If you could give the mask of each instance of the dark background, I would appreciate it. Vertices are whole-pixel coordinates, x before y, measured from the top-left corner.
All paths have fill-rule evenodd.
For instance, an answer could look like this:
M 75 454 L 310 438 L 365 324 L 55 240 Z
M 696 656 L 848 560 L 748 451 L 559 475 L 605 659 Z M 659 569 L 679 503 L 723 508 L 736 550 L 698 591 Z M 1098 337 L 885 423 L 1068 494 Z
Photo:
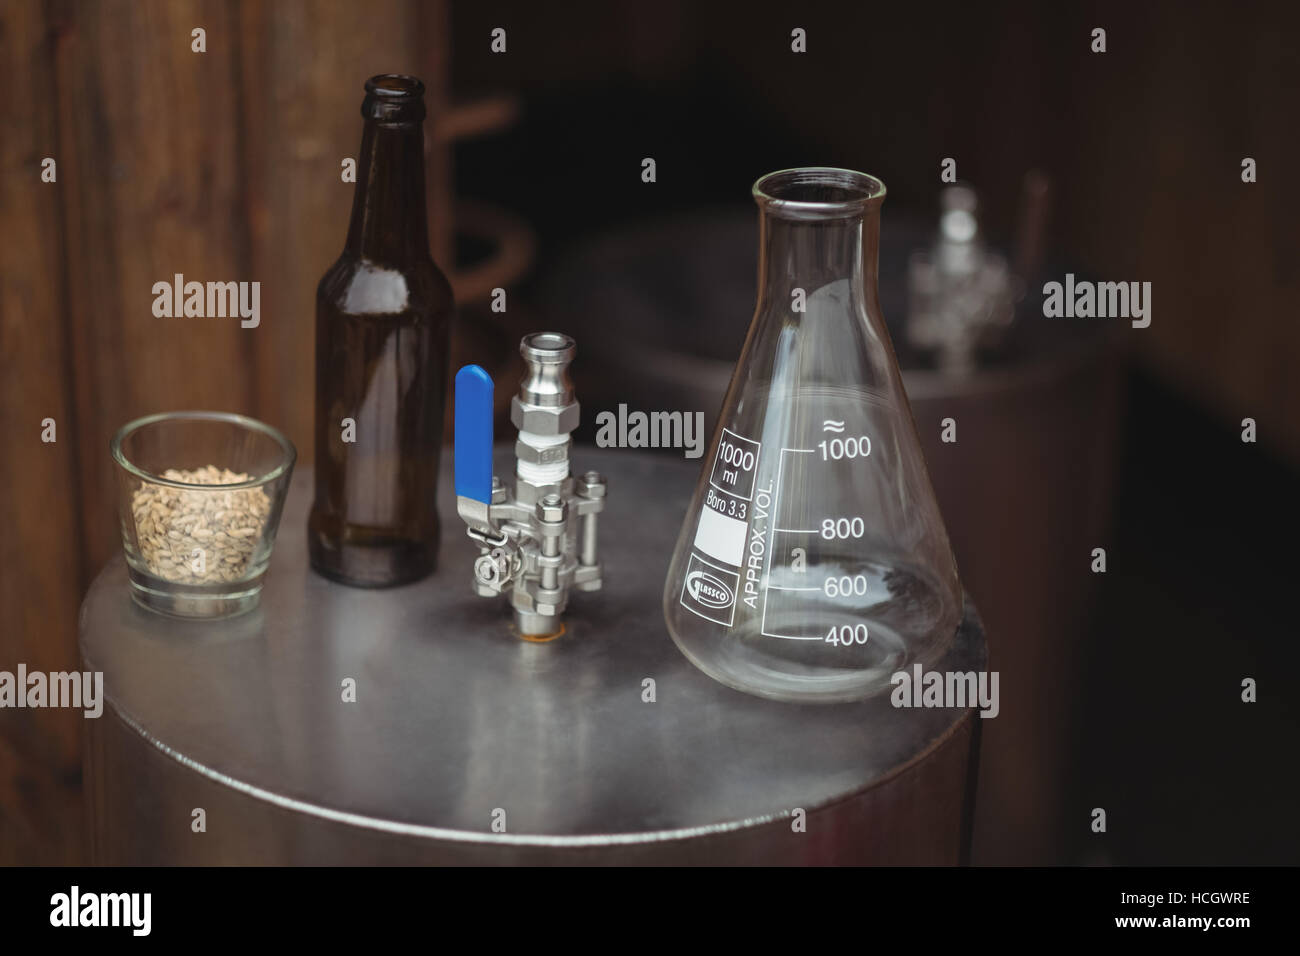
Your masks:
M 1080 632 L 1058 694 L 1071 705 L 1057 738 L 1051 822 L 1017 832 L 1005 806 L 978 807 L 1000 825 L 976 834 L 975 859 L 989 862 L 1276 863 L 1300 861 L 1295 692 L 1296 470 L 1300 465 L 1296 221 L 1297 6 L 1290 4 L 1099 4 L 617 3 L 47 2 L 0 2 L 0 449 L 0 668 L 74 668 L 76 609 L 88 583 L 117 548 L 106 442 L 125 420 L 159 410 L 203 406 L 251 413 L 285 430 L 309 462 L 314 283 L 340 250 L 353 188 L 339 181 L 339 161 L 357 150 L 362 82 L 377 71 L 415 72 L 428 82 L 430 211 L 435 257 L 452 273 L 463 309 L 453 357 L 508 370 L 520 331 L 579 322 L 549 282 L 598 238 L 690 216 L 746 214 L 750 182 L 771 169 L 820 163 L 867 170 L 889 186 L 883 225 L 932 222 L 944 156 L 979 190 L 987 236 L 1009 243 L 1024 173 L 1041 169 L 1054 182 L 1049 258 L 1081 274 L 1153 283 L 1152 327 L 1116 330 L 1126 388 L 1115 440 L 1107 574 L 1091 582 L 1087 607 L 1061 626 Z M 63 712 L 0 712 L 0 863 L 81 860 L 79 719 Z M 150 312 L 152 282 L 175 274 L 262 282 L 262 327 L 246 333 L 236 323 L 161 327 Z M 743 331 L 753 300 L 726 295 L 718 321 Z M 511 292 L 505 317 L 486 311 L 486 292 L 497 285 Z M 1032 568 L 997 566 L 1009 595 Z M 1090 833 L 1088 812 L 1108 807 L 1108 833 Z M 1240 703 L 1240 680 L 1259 680 L 1259 704 Z M 508 53 L 489 53 L 491 28 L 507 29 Z M 39 182 L 44 156 L 58 159 L 58 183 Z M 42 418 L 57 419 L 58 443 L 39 442 Z M 1259 444 L 1239 441 L 1244 417 L 1258 421 Z M 808 53 L 790 53 L 792 28 L 807 30 Z M 207 53 L 190 52 L 190 29 L 207 30 Z M 1107 29 L 1107 53 L 1090 52 L 1092 28 Z M 1258 161 L 1258 183 L 1240 181 L 1245 156 Z M 640 181 L 644 156 L 656 158 L 658 182 Z M 608 341 L 632 332 L 606 315 Z M 1050 658 L 1059 635 L 1043 632 L 1040 649 Z M 1039 468 L 1031 447 L 1011 467 Z M 989 489 L 993 507 L 1018 508 Z M 704 333 L 679 345 L 699 352 Z

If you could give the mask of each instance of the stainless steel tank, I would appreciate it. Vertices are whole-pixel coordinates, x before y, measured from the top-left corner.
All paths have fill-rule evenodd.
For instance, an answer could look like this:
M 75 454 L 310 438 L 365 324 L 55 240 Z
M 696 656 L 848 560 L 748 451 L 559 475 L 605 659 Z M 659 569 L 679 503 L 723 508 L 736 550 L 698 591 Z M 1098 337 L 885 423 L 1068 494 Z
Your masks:
M 471 589 L 472 543 L 447 532 L 435 577 L 403 588 L 371 592 L 332 584 L 307 570 L 304 529 L 311 474 L 294 479 L 260 609 L 222 622 L 189 622 L 160 617 L 131 603 L 120 557 L 93 583 L 82 610 L 80 643 L 85 667 L 103 671 L 108 705 L 102 718 L 88 722 L 85 775 L 94 862 L 110 864 L 217 863 L 583 864 L 632 863 L 957 863 L 966 853 L 980 719 L 969 709 L 895 709 L 886 698 L 853 705 L 791 706 L 744 695 L 715 683 L 689 664 L 666 635 L 660 607 L 663 576 L 699 464 L 633 453 L 581 451 L 576 464 L 601 470 L 611 485 L 611 506 L 602 517 L 601 536 L 607 583 L 601 592 L 576 594 L 566 614 L 566 634 L 543 644 L 519 639 L 501 602 L 481 600 Z M 987 664 L 982 627 L 971 606 L 943 668 L 979 671 Z M 450 481 L 441 480 L 443 527 L 456 528 Z M 355 701 L 344 700 L 348 680 L 355 681 Z

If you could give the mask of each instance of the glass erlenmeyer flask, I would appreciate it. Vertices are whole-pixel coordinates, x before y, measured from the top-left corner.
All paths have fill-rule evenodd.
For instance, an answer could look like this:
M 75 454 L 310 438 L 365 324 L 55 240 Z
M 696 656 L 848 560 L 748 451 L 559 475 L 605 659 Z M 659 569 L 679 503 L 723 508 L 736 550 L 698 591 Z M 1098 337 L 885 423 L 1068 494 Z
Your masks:
M 681 650 L 706 673 L 729 686 L 766 697 L 795 701 L 841 701 L 865 698 L 889 689 L 891 676 L 900 669 L 932 663 L 949 645 L 960 619 L 962 599 L 955 563 L 923 460 L 914 423 L 878 301 L 877 268 L 880 206 L 886 193 L 883 183 L 862 173 L 832 168 L 802 168 L 767 174 L 752 189 L 761 212 L 758 303 L 669 570 L 663 602 L 668 629 Z

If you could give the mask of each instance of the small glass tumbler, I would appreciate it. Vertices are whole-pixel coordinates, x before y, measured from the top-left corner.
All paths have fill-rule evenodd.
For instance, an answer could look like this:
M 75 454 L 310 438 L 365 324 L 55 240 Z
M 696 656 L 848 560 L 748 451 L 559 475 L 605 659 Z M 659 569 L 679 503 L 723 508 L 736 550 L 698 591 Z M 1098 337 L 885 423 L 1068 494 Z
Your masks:
M 223 618 L 252 609 L 258 602 L 296 458 L 295 446 L 280 432 L 261 422 L 233 413 L 190 411 L 151 415 L 128 423 L 112 438 L 111 451 L 116 465 L 119 517 L 133 599 L 146 608 L 181 618 Z

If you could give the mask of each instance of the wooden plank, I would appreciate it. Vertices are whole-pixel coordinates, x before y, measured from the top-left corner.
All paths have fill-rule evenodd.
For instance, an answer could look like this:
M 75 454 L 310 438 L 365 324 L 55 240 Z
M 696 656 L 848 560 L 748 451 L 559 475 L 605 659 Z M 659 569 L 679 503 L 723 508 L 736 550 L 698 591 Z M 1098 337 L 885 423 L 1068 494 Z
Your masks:
M 69 363 L 61 282 L 59 209 L 66 186 L 67 157 L 60 145 L 54 114 L 51 36 L 38 3 L 6 3 L 0 10 L 0 75 L 5 91 L 0 108 L 0 218 L 6 227 L 0 231 L 0 488 L 0 616 L 0 670 L 12 671 L 22 662 L 31 670 L 60 671 L 74 668 L 77 609 L 82 588 L 77 510 L 77 435 L 67 383 Z M 73 711 L 46 709 L 0 711 L 0 735 L 22 743 L 25 759 L 63 773 L 77 770 L 80 715 Z M 56 159 L 56 182 L 41 182 L 41 162 L 46 156 Z M 8 782 L 19 768 L 9 767 L 0 774 L 0 804 L 7 802 Z M 42 419 L 54 419 L 56 442 L 42 442 Z
M 309 463 L 313 452 L 315 291 L 319 279 L 342 251 L 355 187 L 340 178 L 342 159 L 357 158 L 362 126 L 359 110 L 366 78 L 382 71 L 421 74 L 413 5 L 398 0 L 333 6 L 327 18 L 312 3 L 250 0 L 242 5 L 240 21 L 242 108 L 252 271 L 261 280 L 265 323 L 254 333 L 257 407 L 261 417 L 285 431 L 298 448 L 300 462 Z
M 451 15 L 448 0 L 434 0 L 416 4 L 413 31 L 418 40 L 418 73 L 424 79 L 429 113 L 426 123 L 426 202 L 431 250 L 434 260 L 451 279 L 456 266 L 454 251 L 454 173 L 451 140 L 444 134 L 444 118 L 452 111 L 451 70 Z
M 1110 53 L 1097 56 L 1078 43 L 1069 69 L 1074 83 L 1069 95 L 1078 146 L 1060 180 L 1079 187 L 1061 189 L 1063 233 L 1072 240 L 1073 251 L 1098 279 L 1151 281 L 1154 313 L 1150 327 L 1124 333 L 1141 361 L 1227 426 L 1237 429 L 1243 416 L 1259 419 L 1259 443 L 1300 464 L 1300 392 L 1294 388 L 1296 259 L 1288 228 L 1300 206 L 1290 185 L 1286 159 L 1300 149 L 1300 128 L 1280 119 L 1298 94 L 1289 38 L 1300 28 L 1300 7 L 1280 7 L 1266 16 L 1240 16 L 1227 23 L 1215 10 L 1189 6 L 1174 13 L 1146 5 L 1135 5 L 1110 22 Z M 1259 162 L 1259 182 L 1243 184 L 1240 163 L 1248 155 Z
M 253 281 L 247 250 L 240 165 L 239 46 L 235 8 L 222 2 L 138 2 L 110 0 L 96 4 L 62 3 L 56 7 L 62 22 L 56 64 L 66 206 L 67 269 L 86 552 L 89 567 L 98 568 L 119 546 L 112 470 L 106 446 L 117 427 L 138 415 L 165 410 L 203 408 L 251 412 L 254 336 L 235 318 L 158 318 L 153 315 L 153 285 L 179 274 L 196 281 Z M 206 53 L 191 50 L 191 30 L 206 30 Z
M 84 816 L 81 805 L 80 771 L 67 771 L 51 767 L 40 759 L 36 759 L 0 735 L 0 866 L 27 865 L 79 865 L 84 862 Z

